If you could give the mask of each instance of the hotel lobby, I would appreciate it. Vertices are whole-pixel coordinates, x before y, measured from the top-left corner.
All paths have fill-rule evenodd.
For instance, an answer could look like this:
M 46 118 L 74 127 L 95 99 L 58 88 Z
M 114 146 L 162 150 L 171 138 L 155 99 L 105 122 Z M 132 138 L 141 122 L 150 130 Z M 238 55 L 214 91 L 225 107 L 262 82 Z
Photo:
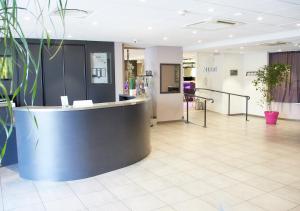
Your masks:
M 41 0 L 13 1 L 3 0 L 1 4 L 0 73 L 0 211 L 224 211 L 300 211 L 300 14 L 300 3 L 296 0 L 257 0 L 249 1 L 227 0 L 125 0 L 90 0 L 85 2 L 73 0 Z

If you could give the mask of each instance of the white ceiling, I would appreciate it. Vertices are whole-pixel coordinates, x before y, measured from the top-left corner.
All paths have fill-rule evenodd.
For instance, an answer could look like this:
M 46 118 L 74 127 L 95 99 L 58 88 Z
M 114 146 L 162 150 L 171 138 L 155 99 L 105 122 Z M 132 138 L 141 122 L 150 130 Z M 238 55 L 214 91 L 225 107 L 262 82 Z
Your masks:
M 246 45 L 250 36 L 251 43 L 264 42 L 268 40 L 284 40 L 288 39 L 293 42 L 298 42 L 300 39 L 300 27 L 296 25 L 300 23 L 300 0 L 84 0 L 68 0 L 68 8 L 82 9 L 92 12 L 89 16 L 85 18 L 66 17 L 65 39 L 109 41 L 117 41 L 121 42 L 132 43 L 136 40 L 138 46 L 167 45 L 183 46 L 187 50 L 193 51 L 198 50 L 203 50 L 235 46 Z M 184 28 L 185 25 L 191 24 L 208 18 L 228 19 L 245 23 L 236 27 L 212 31 L 205 30 L 197 31 Z M 35 38 L 41 36 L 38 32 L 40 27 L 32 20 L 34 19 L 29 13 L 19 15 L 25 31 L 28 36 Z M 62 38 L 62 28 L 57 17 L 52 17 L 54 29 L 49 21 L 46 27 L 52 34 L 52 38 Z M 32 3 L 27 5 L 28 0 L 18 0 L 31 10 L 35 8 Z M 188 13 L 183 16 L 177 12 L 185 9 Z M 51 0 L 54 10 L 56 0 Z M 263 17 L 261 21 L 257 20 L 258 17 Z M 41 2 L 46 2 L 49 0 L 38 0 Z M 237 17 L 235 13 L 243 13 Z M 277 36 L 268 36 L 271 34 L 277 34 Z

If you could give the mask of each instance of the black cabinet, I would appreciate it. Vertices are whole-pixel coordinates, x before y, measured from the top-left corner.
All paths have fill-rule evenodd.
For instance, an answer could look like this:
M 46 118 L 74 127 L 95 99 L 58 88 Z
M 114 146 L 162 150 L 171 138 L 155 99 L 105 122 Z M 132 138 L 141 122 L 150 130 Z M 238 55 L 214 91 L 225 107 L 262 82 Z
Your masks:
M 68 95 L 69 103 L 72 104 L 74 100 L 86 100 L 86 80 L 85 73 L 85 50 L 84 45 L 64 45 L 64 81 L 66 93 L 67 97 Z
M 45 105 L 50 106 L 55 106 L 61 105 L 60 97 L 65 95 L 68 96 L 69 102 L 71 105 L 74 100 L 86 100 L 85 68 L 85 50 L 84 45 L 67 45 L 62 46 L 60 50 L 59 50 L 53 58 L 53 55 L 59 46 L 53 46 L 50 48 L 44 48 L 43 59 L 44 86 L 45 100 Z
M 54 45 L 49 48 L 45 46 L 43 49 L 43 68 L 44 90 L 44 104 L 47 106 L 56 106 L 61 105 L 61 103 L 60 96 L 64 96 L 65 94 L 64 79 L 64 66 L 63 51 L 62 49 L 56 50 L 60 47 L 58 45 Z M 54 57 L 52 56 L 56 53 Z

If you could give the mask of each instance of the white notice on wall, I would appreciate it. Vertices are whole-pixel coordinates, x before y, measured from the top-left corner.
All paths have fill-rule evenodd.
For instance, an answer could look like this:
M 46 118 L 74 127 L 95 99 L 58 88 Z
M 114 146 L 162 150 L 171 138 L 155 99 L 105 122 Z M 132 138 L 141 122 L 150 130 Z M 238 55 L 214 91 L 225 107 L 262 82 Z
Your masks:
M 108 83 L 108 75 L 107 70 L 108 72 L 108 66 L 107 61 L 108 63 L 108 57 L 107 53 L 91 53 L 91 71 L 92 83 Z

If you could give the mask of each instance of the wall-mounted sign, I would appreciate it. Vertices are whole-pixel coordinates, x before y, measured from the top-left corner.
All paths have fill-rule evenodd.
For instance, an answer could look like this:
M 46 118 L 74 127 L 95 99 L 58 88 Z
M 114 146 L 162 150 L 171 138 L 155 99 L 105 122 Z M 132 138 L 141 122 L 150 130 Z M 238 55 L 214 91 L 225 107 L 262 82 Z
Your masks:
M 109 57 L 108 53 L 92 53 L 90 54 L 91 64 L 91 82 L 96 84 L 103 83 L 109 83 L 108 72 L 108 64 L 110 60 Z
M 205 67 L 203 68 L 203 72 L 217 72 L 218 70 L 219 69 L 215 66 L 213 67 Z
M 238 74 L 238 70 L 237 69 L 233 69 L 231 70 L 230 71 L 230 76 L 237 76 Z

